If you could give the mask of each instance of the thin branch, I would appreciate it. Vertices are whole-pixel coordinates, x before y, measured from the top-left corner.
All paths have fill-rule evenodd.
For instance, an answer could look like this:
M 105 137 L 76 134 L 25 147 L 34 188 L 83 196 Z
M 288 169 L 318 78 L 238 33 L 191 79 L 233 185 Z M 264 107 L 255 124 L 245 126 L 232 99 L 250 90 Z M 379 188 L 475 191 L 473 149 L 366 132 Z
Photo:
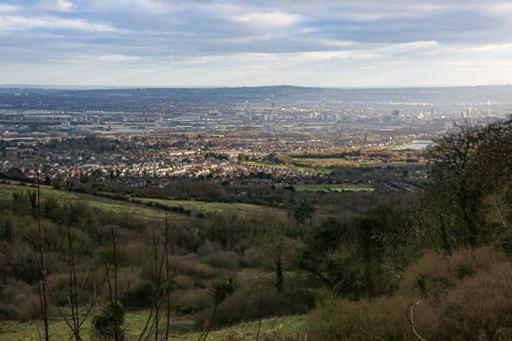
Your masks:
M 428 341 L 420 335 L 419 334 L 416 329 L 414 321 L 414 306 L 416 306 L 422 303 L 422 301 L 419 301 L 412 304 L 409 304 L 407 308 L 407 319 L 411 327 L 411 330 L 413 334 L 418 340 L 423 341 Z

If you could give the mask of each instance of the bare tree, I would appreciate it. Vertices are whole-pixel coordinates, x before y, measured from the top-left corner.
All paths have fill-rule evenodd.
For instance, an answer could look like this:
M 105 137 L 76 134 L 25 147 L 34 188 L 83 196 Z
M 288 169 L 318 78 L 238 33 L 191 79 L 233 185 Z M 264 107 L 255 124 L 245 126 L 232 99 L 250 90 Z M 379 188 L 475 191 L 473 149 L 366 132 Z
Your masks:
M 152 304 L 144 328 L 139 336 L 138 340 L 148 340 L 153 337 L 157 341 L 160 336 L 162 308 L 165 304 L 165 327 L 163 337 L 164 341 L 169 338 L 171 321 L 170 322 L 171 312 L 172 278 L 174 274 L 171 270 L 170 260 L 169 229 L 168 218 L 166 213 L 164 221 L 164 236 L 163 243 L 161 243 L 156 233 L 152 234 L 151 250 L 152 256 L 151 272 L 152 274 Z
M 45 250 L 46 236 L 44 227 L 42 226 L 41 219 L 40 183 L 39 176 L 39 168 L 36 173 L 37 187 L 37 208 L 36 215 L 37 213 L 38 231 L 39 257 L 41 276 L 41 281 L 38 287 L 39 296 L 40 300 L 40 305 L 41 315 L 43 320 L 44 330 L 44 337 L 45 341 L 49 341 L 49 326 L 48 303 L 47 276 L 46 254 Z
M 164 340 L 168 340 L 170 332 L 170 328 L 171 320 L 170 322 L 171 310 L 171 277 L 172 277 L 171 272 L 169 258 L 170 256 L 169 251 L 169 231 L 168 216 L 166 212 L 165 216 L 164 245 L 165 274 L 165 278 L 166 306 L 166 321 L 165 336 Z
M 197 341 L 205 341 L 207 338 L 214 324 L 218 307 L 227 297 L 231 295 L 237 290 L 238 286 L 237 281 L 233 278 L 229 278 L 225 280 L 219 280 L 215 282 L 210 290 L 210 293 L 214 301 L 214 303 L 209 321 L 207 322 L 206 327 L 200 335 Z
M 87 276 L 80 285 L 79 283 L 76 271 L 76 256 L 74 246 L 74 241 L 70 221 L 67 224 L 68 271 L 68 303 L 71 313 L 70 321 L 67 315 L 60 308 L 54 297 L 50 288 L 49 287 L 50 296 L 61 317 L 71 331 L 72 337 L 75 341 L 83 340 L 80 334 L 82 326 L 89 316 L 95 304 L 95 291 L 89 299 L 89 304 L 82 313 L 80 310 L 80 298 L 79 291 L 83 289 L 88 279 Z
M 119 341 L 124 339 L 124 307 L 119 303 L 118 296 L 118 266 L 119 264 L 117 250 L 117 239 L 113 228 L 111 228 L 112 246 L 112 254 L 109 260 L 105 261 L 105 273 L 108 290 L 108 294 L 110 303 L 105 307 L 103 309 L 100 314 L 96 315 L 93 320 L 93 324 L 97 333 L 109 339 L 111 338 L 115 341 Z

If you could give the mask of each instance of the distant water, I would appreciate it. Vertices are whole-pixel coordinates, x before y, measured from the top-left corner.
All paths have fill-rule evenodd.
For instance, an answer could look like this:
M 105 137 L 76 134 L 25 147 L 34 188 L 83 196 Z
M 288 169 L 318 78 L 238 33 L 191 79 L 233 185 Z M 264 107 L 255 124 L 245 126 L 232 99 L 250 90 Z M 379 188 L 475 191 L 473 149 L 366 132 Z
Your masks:
M 431 140 L 414 140 L 409 144 L 393 148 L 393 150 L 416 150 L 420 151 L 425 149 L 433 143 L 433 141 Z

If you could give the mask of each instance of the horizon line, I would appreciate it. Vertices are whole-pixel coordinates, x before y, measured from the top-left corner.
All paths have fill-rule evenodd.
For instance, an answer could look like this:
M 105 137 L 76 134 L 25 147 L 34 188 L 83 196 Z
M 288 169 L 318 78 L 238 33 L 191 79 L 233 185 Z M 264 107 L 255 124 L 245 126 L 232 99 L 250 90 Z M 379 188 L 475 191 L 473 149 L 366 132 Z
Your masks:
M 487 84 L 465 85 L 400 85 L 394 86 L 392 85 L 386 86 L 313 86 L 284 84 L 266 85 L 221 85 L 215 86 L 197 85 L 185 86 L 181 85 L 158 86 L 136 85 L 66 85 L 44 84 L 0 84 L 0 89 L 20 89 L 75 90 L 114 90 L 119 89 L 124 90 L 147 89 L 222 89 L 267 88 L 289 87 L 290 88 L 317 89 L 349 90 L 394 89 L 408 89 L 463 88 L 488 87 L 507 87 L 512 86 L 512 83 L 504 83 L 500 84 Z

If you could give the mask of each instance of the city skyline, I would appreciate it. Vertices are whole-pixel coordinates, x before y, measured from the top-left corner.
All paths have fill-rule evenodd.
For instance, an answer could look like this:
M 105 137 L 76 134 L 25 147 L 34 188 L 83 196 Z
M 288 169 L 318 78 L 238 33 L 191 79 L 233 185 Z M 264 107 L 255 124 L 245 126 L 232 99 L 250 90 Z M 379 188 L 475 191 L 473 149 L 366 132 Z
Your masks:
M 185 1 L 143 0 L 139 1 L 25 0 L 21 1 L 1 1 L 0 6 L 0 40 L 2 84 L 165 87 L 290 85 L 332 87 L 385 87 L 507 84 L 512 75 L 512 45 L 510 25 L 512 21 L 512 4 L 500 1 L 416 1 L 358 1 L 329 2 L 325 1 Z

